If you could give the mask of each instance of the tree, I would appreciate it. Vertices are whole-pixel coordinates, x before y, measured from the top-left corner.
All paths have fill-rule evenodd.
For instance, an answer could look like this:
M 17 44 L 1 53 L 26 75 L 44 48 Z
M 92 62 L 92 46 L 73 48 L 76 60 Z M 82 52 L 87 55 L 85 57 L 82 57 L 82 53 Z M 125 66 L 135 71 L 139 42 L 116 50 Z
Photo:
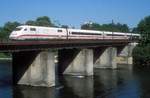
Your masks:
M 94 30 L 99 30 L 100 29 L 100 25 L 97 23 L 88 23 L 81 25 L 81 29 Z
M 69 26 L 67 25 L 61 25 L 61 28 L 69 28 Z
M 150 16 L 148 16 L 146 17 L 140 21 L 137 27 L 138 28 L 135 28 L 136 31 L 141 34 L 142 38 L 139 44 L 135 49 L 134 47 L 133 55 L 133 59 L 135 64 L 138 65 L 139 65 L 140 68 L 142 64 L 143 66 L 141 67 L 150 67 Z
M 142 39 L 141 44 L 144 45 L 150 45 L 150 16 L 148 16 L 146 17 L 140 21 L 137 28 L 138 32 L 140 32 L 142 36 Z
M 28 25 L 36 26 L 36 22 L 32 20 L 27 21 L 25 24 Z
M 103 25 L 96 23 L 88 23 L 81 25 L 81 29 L 85 29 L 94 30 L 99 30 L 106 31 L 119 32 L 129 32 L 129 27 L 125 24 L 119 24 L 121 23 L 114 24 L 116 23 L 102 24 Z
M 36 20 L 36 25 L 41 26 L 54 26 L 51 21 L 49 17 L 45 16 L 41 16 L 43 17 L 38 17 Z
M 3 29 L 4 28 L 0 27 L 0 39 L 3 39 L 4 37 Z
M 134 33 L 139 33 L 138 29 L 136 28 L 138 27 L 134 27 L 131 32 Z
M 38 17 L 35 21 L 31 20 L 30 20 L 25 23 L 26 25 L 39 26 L 47 26 L 47 27 L 51 26 L 55 26 L 51 21 L 49 17 L 45 16 L 40 16 L 42 17 Z
M 0 35 L 1 39 L 8 39 L 8 38 L 10 34 L 16 27 L 20 25 L 20 23 L 16 22 L 7 22 L 7 24 L 6 22 L 4 26 L 0 28 Z

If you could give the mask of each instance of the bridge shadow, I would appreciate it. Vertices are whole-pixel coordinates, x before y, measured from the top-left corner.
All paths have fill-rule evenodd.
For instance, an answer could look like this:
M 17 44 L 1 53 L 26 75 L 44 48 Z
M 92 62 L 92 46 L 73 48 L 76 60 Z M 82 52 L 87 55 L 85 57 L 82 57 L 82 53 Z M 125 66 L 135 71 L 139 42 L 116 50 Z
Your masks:
M 80 49 L 61 49 L 63 50 L 59 50 L 58 53 L 58 74 L 61 75 L 62 75 L 65 70 L 72 61 L 73 61 L 80 51 Z
M 12 66 L 13 78 L 13 85 L 17 85 L 17 84 L 22 77 L 28 69 L 33 62 L 40 51 L 25 51 L 21 52 L 16 52 L 12 53 L 12 64 L 13 68 Z
M 99 48 L 94 48 L 93 50 L 94 54 L 94 58 L 93 59 L 95 60 L 93 60 L 95 64 L 96 61 L 102 54 L 106 49 L 108 47 L 102 47 L 104 48 L 97 47 Z
M 127 45 L 122 45 L 124 46 L 116 46 L 117 50 L 117 57 L 119 55 L 126 46 Z

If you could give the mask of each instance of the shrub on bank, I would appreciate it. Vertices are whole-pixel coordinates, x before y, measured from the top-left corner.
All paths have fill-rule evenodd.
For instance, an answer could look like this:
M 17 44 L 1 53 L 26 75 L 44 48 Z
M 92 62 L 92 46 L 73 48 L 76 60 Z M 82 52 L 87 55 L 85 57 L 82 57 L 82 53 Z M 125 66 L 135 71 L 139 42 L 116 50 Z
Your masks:
M 12 56 L 8 53 L 0 53 L 0 58 L 10 58 Z
M 150 45 L 148 45 L 143 47 L 141 46 L 137 46 L 135 49 L 134 47 L 133 54 L 133 62 L 135 66 L 140 67 L 150 67 Z

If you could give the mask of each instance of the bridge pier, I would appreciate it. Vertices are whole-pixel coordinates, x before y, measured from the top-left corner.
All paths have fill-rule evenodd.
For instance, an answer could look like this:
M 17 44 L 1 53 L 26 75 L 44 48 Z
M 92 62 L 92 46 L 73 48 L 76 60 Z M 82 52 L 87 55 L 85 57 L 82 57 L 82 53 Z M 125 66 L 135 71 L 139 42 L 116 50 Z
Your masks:
M 37 52 L 37 51 L 30 51 L 26 52 L 19 52 L 13 53 L 13 82 L 15 85 L 18 84 L 26 85 L 37 86 L 41 86 L 50 87 L 55 85 L 55 73 L 54 52 L 50 51 Z
M 66 69 L 62 68 L 64 69 L 63 74 L 72 75 L 80 75 L 89 76 L 93 75 L 93 50 L 91 49 L 84 49 L 80 50 L 74 49 L 64 49 L 66 50 L 62 50 L 58 53 L 59 55 L 59 66 L 66 66 Z M 71 54 L 70 56 L 67 54 Z M 60 71 L 62 69 L 61 67 Z M 65 55 L 67 56 L 64 56 Z
M 117 53 L 117 49 L 113 47 L 108 47 L 108 49 L 107 47 L 103 53 L 99 55 L 99 57 L 95 60 L 94 65 L 95 68 L 109 68 L 116 69 L 117 67 L 116 59 Z
M 118 61 L 117 59 L 118 62 L 116 63 L 123 64 L 127 64 L 132 65 L 133 63 L 132 52 L 135 47 L 136 47 L 137 43 L 128 43 L 130 44 L 126 45 L 118 55 Z

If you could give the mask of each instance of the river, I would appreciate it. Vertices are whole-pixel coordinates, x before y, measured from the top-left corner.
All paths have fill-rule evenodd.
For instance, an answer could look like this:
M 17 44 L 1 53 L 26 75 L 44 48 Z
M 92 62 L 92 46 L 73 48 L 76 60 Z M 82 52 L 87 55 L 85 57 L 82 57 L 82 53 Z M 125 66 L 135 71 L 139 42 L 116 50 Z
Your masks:
M 106 69 L 94 69 L 94 76 L 92 77 L 81 77 L 83 76 L 77 77 L 67 76 L 61 77 L 59 83 L 60 84 L 55 87 L 50 88 L 42 87 L 21 86 L 13 87 L 12 84 L 12 71 L 11 62 L 7 62 L 1 61 L 0 66 L 0 98 L 150 98 L 150 70 L 148 69 L 136 69 L 132 70 L 129 66 L 125 65 L 121 65 L 124 67 L 118 67 L 120 68 L 116 70 Z

